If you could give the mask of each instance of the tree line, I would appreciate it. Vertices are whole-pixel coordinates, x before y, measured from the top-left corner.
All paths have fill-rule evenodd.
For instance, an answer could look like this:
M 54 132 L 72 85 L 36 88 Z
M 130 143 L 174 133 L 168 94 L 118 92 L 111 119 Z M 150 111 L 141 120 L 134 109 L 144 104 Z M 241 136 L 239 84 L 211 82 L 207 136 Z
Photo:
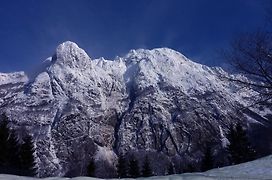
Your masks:
M 4 114 L 2 114 L 0 118 L 0 174 L 10 174 L 24 176 L 35 176 L 37 173 L 35 158 L 34 153 L 35 155 L 35 150 L 32 138 L 30 135 L 26 135 L 21 141 L 19 140 L 15 130 L 9 128 L 9 124 L 8 117 Z
M 32 138 L 30 135 L 26 135 L 23 139 L 19 140 L 15 130 L 11 129 L 9 126 L 9 122 L 8 117 L 3 113 L 0 118 L 0 174 L 11 174 L 25 176 L 37 176 L 37 166 L 35 160 L 35 150 Z M 227 165 L 234 165 L 256 159 L 256 153 L 250 143 L 245 130 L 240 123 L 235 125 L 231 125 L 227 134 L 228 144 L 226 148 L 228 163 Z M 123 154 L 119 154 L 118 161 L 116 168 L 117 176 L 120 178 L 128 178 L 147 177 L 156 175 L 150 162 L 150 158 L 146 155 L 144 159 L 142 160 L 133 155 Z M 213 147 L 207 142 L 200 165 L 192 164 L 188 164 L 183 170 L 178 172 L 172 162 L 169 163 L 165 169 L 165 175 L 169 175 L 179 173 L 202 171 L 206 171 L 215 167 L 215 158 L 213 154 Z M 95 173 L 97 166 L 93 158 L 91 159 L 87 168 L 87 176 L 96 177 Z M 140 167 L 139 160 L 142 162 Z
M 229 142 L 225 148 L 228 161 L 226 165 L 233 165 L 238 164 L 256 159 L 256 152 L 252 146 L 248 138 L 246 131 L 239 122 L 237 125 L 231 125 L 227 134 L 227 138 Z M 147 155 L 145 157 L 141 166 L 140 167 L 139 160 L 133 155 L 128 155 L 120 154 L 118 158 L 118 163 L 116 167 L 117 169 L 117 178 L 131 178 L 146 177 L 155 176 L 155 174 L 149 159 Z M 211 143 L 207 143 L 204 151 L 202 159 L 199 164 L 189 164 L 182 169 L 182 173 L 190 172 L 199 172 L 199 171 L 203 172 L 211 169 L 216 168 L 215 163 L 215 158 L 213 153 L 213 149 Z M 95 161 L 92 159 L 89 164 L 87 168 L 87 176 L 96 177 L 95 173 L 96 167 Z M 172 162 L 170 162 L 165 169 L 165 175 L 178 174 L 177 170 Z
M 145 177 L 149 177 L 154 175 L 148 156 L 145 156 L 145 158 L 142 166 L 140 169 L 139 162 L 135 156 L 133 155 L 130 156 L 128 161 L 124 154 L 120 155 L 118 159 L 117 170 L 117 177 L 122 178 L 130 178 Z M 97 167 L 96 166 L 94 159 L 91 159 L 91 160 L 87 168 L 87 176 L 93 177 L 97 177 L 96 176 L 95 172 Z

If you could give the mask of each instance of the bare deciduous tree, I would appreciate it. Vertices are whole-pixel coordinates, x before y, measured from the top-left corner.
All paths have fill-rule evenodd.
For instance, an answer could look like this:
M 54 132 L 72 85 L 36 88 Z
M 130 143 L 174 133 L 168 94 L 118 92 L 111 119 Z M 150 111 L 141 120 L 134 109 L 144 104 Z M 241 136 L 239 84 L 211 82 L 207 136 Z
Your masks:
M 272 2 L 264 3 L 264 9 L 266 13 L 266 22 L 261 30 L 249 33 L 245 33 L 241 35 L 233 41 L 229 50 L 224 52 L 224 55 L 227 60 L 230 61 L 234 68 L 240 73 L 246 75 L 249 79 L 233 78 L 227 78 L 230 80 L 239 83 L 245 87 L 253 89 L 259 93 L 259 97 L 255 99 L 257 99 L 257 103 L 259 102 L 272 103 L 272 30 L 271 32 L 272 24 Z
M 258 92 L 259 92 L 260 96 L 259 100 L 267 102 L 272 99 L 272 33 L 261 31 L 257 31 L 259 32 L 243 34 L 238 38 L 234 40 L 229 51 L 226 51 L 224 55 L 232 64 L 235 68 L 239 72 L 246 75 L 250 79 L 233 78 L 229 78 L 229 80 L 237 82 L 249 88 L 251 88 Z

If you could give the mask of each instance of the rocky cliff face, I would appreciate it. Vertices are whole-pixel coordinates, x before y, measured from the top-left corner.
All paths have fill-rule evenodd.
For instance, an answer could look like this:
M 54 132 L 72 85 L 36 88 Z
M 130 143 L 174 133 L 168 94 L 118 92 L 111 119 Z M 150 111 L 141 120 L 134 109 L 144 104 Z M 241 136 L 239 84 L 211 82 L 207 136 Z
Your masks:
M 149 50 L 132 50 L 125 56 L 114 60 L 92 59 L 73 42 L 65 42 L 57 47 L 55 54 L 46 61 L 46 68 L 32 79 L 22 72 L 7 74 L 0 74 L 0 111 L 6 113 L 10 118 L 12 126 L 17 129 L 21 137 L 27 131 L 33 134 L 37 149 L 37 158 L 40 177 L 62 175 L 70 176 L 83 174 L 90 158 L 95 155 L 96 160 L 104 160 L 111 164 L 115 162 L 116 154 L 127 152 L 148 152 L 158 154 L 167 161 L 177 157 L 186 160 L 197 160 L 201 157 L 205 142 L 210 141 L 220 144 L 224 139 L 224 134 L 230 124 L 240 121 L 247 125 L 270 126 L 269 117 L 271 109 L 264 108 L 254 109 L 246 107 L 258 93 L 244 88 L 242 90 L 238 85 L 219 79 L 220 75 L 231 76 L 219 68 L 212 68 L 195 63 L 176 51 L 165 48 Z

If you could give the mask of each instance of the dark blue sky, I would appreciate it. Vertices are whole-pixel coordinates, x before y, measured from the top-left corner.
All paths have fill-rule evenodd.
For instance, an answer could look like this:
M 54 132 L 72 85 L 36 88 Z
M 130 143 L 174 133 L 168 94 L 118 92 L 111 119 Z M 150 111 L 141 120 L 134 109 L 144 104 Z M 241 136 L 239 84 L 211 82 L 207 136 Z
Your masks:
M 118 55 L 123 55 L 131 49 L 144 48 L 169 47 L 179 51 L 189 57 L 198 62 L 209 65 L 220 65 L 225 62 L 217 58 L 217 50 L 225 48 L 233 37 L 239 32 L 256 29 L 264 24 L 265 18 L 265 8 L 268 6 L 269 0 L 45 0 L 41 1 L 33 0 L 10 0 L 1 2 L 0 9 L 0 72 L 6 72 L 32 69 L 54 53 L 56 46 L 63 41 L 70 40 L 75 42 L 86 51 L 93 58 L 103 56 L 107 58 L 112 58 Z

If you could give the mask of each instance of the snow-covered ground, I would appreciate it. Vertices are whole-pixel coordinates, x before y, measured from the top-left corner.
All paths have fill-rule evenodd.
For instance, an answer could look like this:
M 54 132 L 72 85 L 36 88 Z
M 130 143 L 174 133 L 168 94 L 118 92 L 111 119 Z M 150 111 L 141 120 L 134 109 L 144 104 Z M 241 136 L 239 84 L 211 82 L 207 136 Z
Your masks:
M 228 177 L 236 178 L 238 177 L 241 179 L 272 179 L 272 155 L 256 160 L 238 165 L 225 167 L 223 168 L 215 169 L 205 172 L 205 174 L 209 176 L 213 176 Z
M 231 166 L 215 169 L 202 173 L 187 173 L 179 175 L 161 176 L 146 178 L 138 178 L 141 179 L 147 179 L 154 180 L 152 179 L 161 180 L 211 180 L 218 179 L 222 180 L 226 179 L 227 180 L 232 179 L 243 180 L 254 179 L 258 179 L 263 180 L 272 179 L 272 155 L 265 157 L 251 162 L 245 163 L 239 165 Z M 0 179 L 7 180 L 33 180 L 36 178 L 29 178 L 10 175 L 0 175 Z M 75 178 L 70 178 L 73 180 L 90 180 L 95 179 L 97 178 L 81 177 L 77 177 Z M 62 178 L 55 177 L 51 178 L 47 178 L 43 180 L 61 180 L 70 179 L 68 178 Z

